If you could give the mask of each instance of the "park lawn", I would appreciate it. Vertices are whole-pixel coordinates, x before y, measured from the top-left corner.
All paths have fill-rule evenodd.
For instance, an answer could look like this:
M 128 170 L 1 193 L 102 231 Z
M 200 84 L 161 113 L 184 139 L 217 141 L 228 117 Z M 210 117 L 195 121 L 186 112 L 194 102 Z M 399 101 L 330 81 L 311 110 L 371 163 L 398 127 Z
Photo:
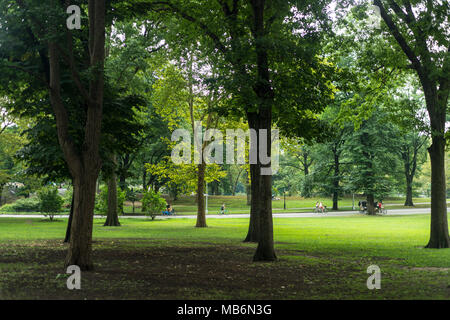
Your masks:
M 242 243 L 248 227 L 248 219 L 209 219 L 207 229 L 194 228 L 195 219 L 169 219 L 152 221 L 145 219 L 121 219 L 122 227 L 103 227 L 101 219 L 96 219 L 94 227 L 93 257 L 96 267 L 94 271 L 82 273 L 82 290 L 70 291 L 65 287 L 65 273 L 62 266 L 67 247 L 61 240 L 65 234 L 66 220 L 62 219 L 52 222 L 42 219 L 22 219 L 0 218 L 0 299 L 244 299 L 450 299 L 450 249 L 432 250 L 422 248 L 428 242 L 430 215 L 392 216 L 357 216 L 347 217 L 293 218 L 274 218 L 274 237 L 278 261 L 273 263 L 252 263 L 252 257 L 257 244 Z M 367 267 L 375 264 L 381 268 L 381 290 L 368 290 L 366 284 L 368 276 Z

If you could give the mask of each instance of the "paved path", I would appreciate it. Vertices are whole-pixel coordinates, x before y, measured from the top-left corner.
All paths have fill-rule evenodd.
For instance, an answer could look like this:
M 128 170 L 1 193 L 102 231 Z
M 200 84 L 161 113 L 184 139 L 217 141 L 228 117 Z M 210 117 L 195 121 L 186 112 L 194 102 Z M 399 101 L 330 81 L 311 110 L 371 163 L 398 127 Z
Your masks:
M 310 213 L 273 213 L 273 218 L 305 218 L 316 217 L 345 216 L 360 215 L 359 211 L 339 211 L 337 212 L 328 212 L 324 214 Z M 398 209 L 388 210 L 387 215 L 400 215 L 423 214 L 430 214 L 430 208 L 419 208 L 415 209 Z M 249 214 L 227 214 L 223 215 L 215 214 L 208 214 L 206 218 L 249 218 Z M 0 218 L 47 218 L 42 215 L 18 215 L 0 214 Z M 181 215 L 177 216 L 157 216 L 156 219 L 195 219 L 198 217 L 195 215 Z M 144 216 L 120 216 L 119 219 L 140 219 L 145 218 Z M 68 215 L 58 215 L 57 218 L 68 218 Z M 95 216 L 95 218 L 107 218 L 104 216 Z

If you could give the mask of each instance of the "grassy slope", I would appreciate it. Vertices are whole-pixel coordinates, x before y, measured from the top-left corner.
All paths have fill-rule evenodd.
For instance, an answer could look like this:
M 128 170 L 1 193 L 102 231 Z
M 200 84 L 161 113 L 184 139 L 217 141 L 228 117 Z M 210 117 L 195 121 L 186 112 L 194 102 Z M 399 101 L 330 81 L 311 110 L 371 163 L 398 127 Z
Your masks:
M 194 229 L 194 220 L 125 220 L 120 228 L 102 227 L 102 221 L 96 219 L 94 230 L 94 250 L 99 271 L 91 277 L 83 292 L 72 298 L 90 298 L 114 296 L 111 286 L 124 286 L 122 292 L 129 292 L 132 298 L 144 298 L 142 291 L 155 298 L 219 298 L 266 298 L 289 299 L 320 298 L 407 299 L 450 299 L 450 250 L 427 250 L 422 248 L 427 242 L 429 230 L 429 216 L 419 215 L 415 216 L 295 218 L 274 219 L 274 231 L 277 251 L 280 262 L 267 264 L 254 264 L 251 260 L 255 245 L 242 243 L 248 224 L 248 219 L 212 219 L 208 221 L 209 229 Z M 61 265 L 66 249 L 59 241 L 64 235 L 66 221 L 61 220 L 52 223 L 37 219 L 0 219 L 0 270 L 4 276 L 0 279 L 0 299 L 2 288 L 6 291 L 3 297 L 34 297 L 33 280 L 26 277 L 40 268 L 47 270 L 35 286 L 40 288 L 40 294 L 68 295 L 67 291 L 55 277 L 59 270 L 62 274 Z M 367 266 L 377 264 L 382 270 L 382 290 L 372 292 L 366 288 Z M 147 275 L 157 273 L 161 290 L 153 292 L 148 286 L 133 290 Z M 114 278 L 107 268 L 126 273 L 132 264 L 137 281 L 124 283 L 122 278 Z M 264 286 L 245 282 L 266 272 L 265 276 L 257 281 L 267 282 Z M 205 281 L 203 275 L 215 270 L 208 286 L 199 286 Z M 11 288 L 22 287 L 19 292 L 11 293 Z M 54 289 L 56 282 L 60 286 L 58 290 Z M 162 269 L 167 269 L 163 274 L 158 272 Z M 189 266 L 198 272 L 191 272 Z M 158 255 L 152 258 L 148 254 Z

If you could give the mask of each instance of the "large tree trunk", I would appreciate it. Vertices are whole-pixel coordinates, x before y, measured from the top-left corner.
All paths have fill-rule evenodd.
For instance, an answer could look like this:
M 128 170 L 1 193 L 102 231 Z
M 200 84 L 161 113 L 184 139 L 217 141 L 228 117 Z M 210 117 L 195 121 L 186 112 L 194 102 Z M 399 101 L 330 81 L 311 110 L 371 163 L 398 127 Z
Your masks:
M 68 224 L 66 230 L 66 235 L 64 241 L 65 243 L 69 243 L 70 241 L 70 232 L 73 218 L 74 200 L 75 191 L 74 190 L 75 186 L 73 186 L 73 190 L 71 204 L 70 212 L 68 220 Z
M 108 180 L 108 201 L 107 218 L 105 222 L 104 226 L 120 226 L 120 224 L 118 216 L 118 206 L 117 191 L 117 187 L 116 174 L 113 172 L 110 176 Z
M 205 200 L 204 196 L 205 190 L 205 175 L 206 165 L 203 160 L 202 163 L 198 165 L 198 169 L 197 200 L 197 209 L 198 207 L 197 218 L 196 227 L 207 227 L 206 221 L 205 204 Z
M 450 242 L 448 228 L 446 196 L 445 165 L 445 141 L 443 136 L 434 136 L 432 139 L 432 146 L 428 149 L 431 160 L 431 224 L 430 239 L 426 247 L 429 248 L 450 248 Z
M 91 256 L 92 246 L 92 234 L 95 197 L 96 179 L 93 179 L 94 173 L 84 171 L 80 180 L 78 177 L 73 179 L 74 183 L 74 208 L 70 236 L 70 247 L 65 262 L 65 266 L 75 265 L 79 266 L 81 270 L 93 270 L 93 264 Z
M 258 242 L 259 240 L 260 227 L 259 220 L 259 212 L 261 204 L 260 197 L 261 197 L 260 188 L 260 180 L 261 176 L 260 171 L 260 165 L 256 164 L 250 164 L 250 177 L 251 181 L 250 190 L 251 197 L 250 198 L 250 205 L 251 203 L 250 214 L 249 227 L 247 235 L 243 242 Z M 250 113 L 247 115 L 249 126 L 249 128 L 254 130 L 258 132 L 259 125 L 257 120 L 258 118 L 257 114 Z M 258 144 L 257 138 L 256 141 L 251 142 L 253 146 L 257 146 Z M 251 134 L 251 139 L 253 138 Z M 248 193 L 247 198 L 248 200 Z
M 3 203 L 1 202 L 3 202 L 3 198 L 2 195 L 3 197 L 3 192 L 5 184 L 1 184 L 0 187 L 0 207 Z
M 370 215 L 375 215 L 374 199 L 374 195 L 372 194 L 368 194 L 367 197 L 367 214 Z
M 407 173 L 406 178 L 406 198 L 404 206 L 414 206 L 413 201 L 413 196 L 412 181 L 412 177 L 410 177 Z
M 274 248 L 273 231 L 272 206 L 272 175 L 261 175 L 259 181 L 261 195 L 259 213 L 258 211 L 259 219 L 259 234 L 258 245 L 253 260 L 256 261 L 273 261 L 277 259 Z M 267 155 L 271 157 L 271 108 L 261 112 L 261 123 L 260 128 L 269 130 L 268 131 L 266 142 L 267 150 Z M 258 149 L 258 155 L 261 144 L 259 142 Z M 267 167 L 263 166 L 267 168 L 271 166 L 271 163 Z

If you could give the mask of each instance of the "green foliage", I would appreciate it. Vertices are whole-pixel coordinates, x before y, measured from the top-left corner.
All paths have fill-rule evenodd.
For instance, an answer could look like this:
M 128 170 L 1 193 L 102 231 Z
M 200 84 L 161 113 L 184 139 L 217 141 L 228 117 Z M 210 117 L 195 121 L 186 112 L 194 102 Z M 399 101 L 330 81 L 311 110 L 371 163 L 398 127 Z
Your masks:
M 166 207 L 166 202 L 164 198 L 162 198 L 160 194 L 151 190 L 148 190 L 150 191 L 144 193 L 142 200 L 142 210 L 145 214 L 145 215 L 149 216 L 154 220 L 156 215 L 161 213 Z
M 28 198 L 20 199 L 11 204 L 5 204 L 5 205 L 1 207 L 0 211 L 3 212 L 36 212 L 40 211 L 40 202 L 38 198 L 36 197 L 30 197 L 32 198 Z
M 53 220 L 55 214 L 61 211 L 63 201 L 62 197 L 58 193 L 58 188 L 51 186 L 49 187 L 44 187 L 38 191 L 39 207 L 39 211 L 45 215 L 45 216 L 49 216 L 50 220 Z

